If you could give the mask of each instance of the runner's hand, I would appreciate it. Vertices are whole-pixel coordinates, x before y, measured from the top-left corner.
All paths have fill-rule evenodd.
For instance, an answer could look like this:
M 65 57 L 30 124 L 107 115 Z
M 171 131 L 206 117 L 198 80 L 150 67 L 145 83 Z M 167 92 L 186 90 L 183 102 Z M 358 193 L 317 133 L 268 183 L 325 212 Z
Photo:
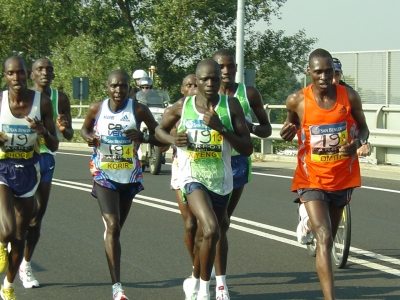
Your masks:
M 0 132 L 0 147 L 4 146 L 5 143 L 8 139 L 7 134 L 4 132 Z
M 25 120 L 29 122 L 29 127 L 35 131 L 35 133 L 39 135 L 46 136 L 49 134 L 48 130 L 45 128 L 43 123 L 36 117 L 33 120 L 31 119 L 27 116 L 25 116 Z
M 68 127 L 69 129 L 69 123 L 67 119 L 64 114 L 58 114 L 57 118 L 56 119 L 56 125 L 57 127 L 60 131 L 61 132 L 65 131 Z
M 182 147 L 186 146 L 188 142 L 188 138 L 186 133 L 186 129 L 182 131 L 173 135 L 174 139 L 174 143 L 172 143 L 178 147 Z
M 371 155 L 371 146 L 368 142 L 367 144 L 361 145 L 357 150 L 357 155 L 360 156 L 367 156 Z
M 135 130 L 136 129 L 127 129 L 123 131 L 123 132 L 127 138 L 133 142 L 134 141 L 139 141 L 139 142 L 143 141 L 143 132 Z
M 92 135 L 88 136 L 88 137 L 86 141 L 89 147 L 98 147 L 100 143 L 99 137 Z
M 355 154 L 356 154 L 357 148 L 356 142 L 353 140 L 348 139 L 344 139 L 343 141 L 343 145 L 339 148 L 339 155 L 346 156 L 351 156 Z
M 220 132 L 223 126 L 222 122 L 221 121 L 215 111 L 213 107 L 210 104 L 209 110 L 206 112 L 205 113 L 203 117 L 203 123 L 207 126 L 219 132 Z
M 297 128 L 295 124 L 284 122 L 284 124 L 280 132 L 280 136 L 281 136 L 283 140 L 288 141 L 292 141 L 295 136 L 296 136 L 297 132 Z

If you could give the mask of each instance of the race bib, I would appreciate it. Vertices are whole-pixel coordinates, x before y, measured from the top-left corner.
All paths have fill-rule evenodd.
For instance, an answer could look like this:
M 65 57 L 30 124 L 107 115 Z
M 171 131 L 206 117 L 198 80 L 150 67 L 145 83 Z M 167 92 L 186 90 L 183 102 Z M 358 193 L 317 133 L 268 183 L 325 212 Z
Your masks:
M 214 130 L 203 124 L 203 120 L 193 120 L 187 119 L 185 122 L 186 133 L 188 137 L 188 143 L 186 153 L 189 158 L 193 160 L 202 159 L 217 158 L 221 158 L 222 152 L 223 137 L 218 131 Z
M 128 139 L 121 137 L 102 135 L 100 138 L 100 144 L 99 149 L 101 154 L 100 165 L 101 169 L 115 170 L 128 169 L 134 168 L 133 162 L 136 157 L 136 152 L 133 147 L 133 143 Z
M 30 128 L 26 125 L 15 125 L 3 124 L 2 127 L 3 134 L 6 134 L 8 139 L 1 148 L 0 155 L 0 159 L 12 158 L 13 159 L 29 159 L 33 157 L 34 151 L 34 145 L 36 142 L 36 135 L 34 130 Z
M 347 156 L 339 155 L 339 148 L 344 144 L 344 140 L 348 138 L 348 134 L 346 121 L 340 123 L 325 125 L 309 126 L 310 136 L 311 156 L 311 160 L 315 162 L 333 162 L 347 158 Z

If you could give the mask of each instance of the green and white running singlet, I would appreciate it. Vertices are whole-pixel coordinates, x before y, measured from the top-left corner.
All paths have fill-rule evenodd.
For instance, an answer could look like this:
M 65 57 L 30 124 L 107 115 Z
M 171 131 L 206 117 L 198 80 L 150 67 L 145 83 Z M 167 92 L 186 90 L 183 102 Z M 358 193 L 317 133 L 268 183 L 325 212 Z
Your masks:
M 181 120 L 178 127 L 178 132 L 185 130 L 188 137 L 188 145 L 185 147 L 177 147 L 178 155 L 177 155 L 179 170 L 179 184 L 185 194 L 184 187 L 186 183 L 197 182 L 205 186 L 208 190 L 220 195 L 225 195 L 230 193 L 233 188 L 233 183 L 231 163 L 231 145 L 223 137 L 219 132 L 210 128 L 203 123 L 203 116 L 205 115 L 198 112 L 195 105 L 195 96 L 190 96 L 185 99 L 182 110 Z M 222 123 L 228 130 L 233 131 L 230 114 L 227 95 L 221 95 L 215 110 Z
M 56 119 L 58 115 L 58 90 L 52 89 L 51 88 L 51 93 L 50 97 L 53 109 L 53 120 L 55 124 L 56 120 Z M 41 137 L 40 142 L 40 152 L 41 154 L 46 153 L 48 153 L 54 155 L 56 153 L 51 151 L 46 147 L 45 142 L 43 137 Z M 56 126 L 56 133 L 59 140 L 60 141 L 62 141 L 62 135 Z

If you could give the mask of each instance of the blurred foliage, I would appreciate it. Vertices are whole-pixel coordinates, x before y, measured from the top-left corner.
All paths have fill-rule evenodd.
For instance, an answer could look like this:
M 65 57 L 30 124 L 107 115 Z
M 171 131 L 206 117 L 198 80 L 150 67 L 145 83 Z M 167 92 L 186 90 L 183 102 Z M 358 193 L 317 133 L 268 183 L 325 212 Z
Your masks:
M 180 90 L 181 81 L 187 74 L 194 73 L 195 67 L 199 60 L 210 57 L 212 53 L 221 48 L 232 49 L 235 53 L 236 34 L 237 0 L 205 0 L 201 1 L 187 0 L 67 0 L 10 0 L 2 2 L 2 9 L 0 13 L 0 30 L 2 34 L 0 41 L 0 55 L 3 60 L 10 55 L 20 55 L 26 58 L 29 66 L 38 57 L 49 57 L 54 64 L 56 76 L 52 86 L 63 91 L 70 97 L 72 104 L 79 103 L 72 99 L 72 77 L 90 77 L 90 98 L 82 104 L 103 100 L 106 96 L 105 87 L 108 74 L 115 69 L 125 69 L 130 76 L 135 69 L 143 69 L 147 71 L 150 65 L 156 66 L 155 88 L 167 90 L 173 103 L 181 97 Z M 301 87 L 296 76 L 302 73 L 306 65 L 308 55 L 317 39 L 307 37 L 303 30 L 291 36 L 285 36 L 283 31 L 272 31 L 268 27 L 271 16 L 280 16 L 279 10 L 286 0 L 247 0 L 245 8 L 245 67 L 256 69 L 256 86 L 263 97 L 264 103 L 275 104 L 284 104 L 287 96 Z M 285 110 L 272 110 L 271 115 L 271 123 L 282 123 L 286 114 Z M 266 27 L 263 32 L 255 31 L 254 24 L 263 20 Z M 0 84 L 4 89 L 4 79 Z

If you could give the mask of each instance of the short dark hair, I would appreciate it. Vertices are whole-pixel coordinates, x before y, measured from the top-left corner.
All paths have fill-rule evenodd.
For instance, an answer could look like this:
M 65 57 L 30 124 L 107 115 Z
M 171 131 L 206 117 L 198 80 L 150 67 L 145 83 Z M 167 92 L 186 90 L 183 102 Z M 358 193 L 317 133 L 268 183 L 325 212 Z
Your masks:
M 22 63 L 23 67 L 26 71 L 27 73 L 28 71 L 27 63 L 26 61 L 23 57 L 17 56 L 11 56 L 7 58 L 6 58 L 3 63 L 3 73 L 5 72 L 6 68 L 6 64 L 9 60 L 13 60 L 14 59 L 18 60 Z
M 235 62 L 236 57 L 235 59 L 235 54 L 231 51 L 227 49 L 222 49 L 220 50 L 219 50 L 213 54 L 212 59 L 214 59 L 214 61 L 217 56 L 223 56 L 232 57 Z
M 330 58 L 333 62 L 333 59 L 331 55 L 327 50 L 320 48 L 319 48 L 315 50 L 309 55 L 309 61 L 308 63 L 310 67 L 312 63 L 312 62 L 314 58 Z

